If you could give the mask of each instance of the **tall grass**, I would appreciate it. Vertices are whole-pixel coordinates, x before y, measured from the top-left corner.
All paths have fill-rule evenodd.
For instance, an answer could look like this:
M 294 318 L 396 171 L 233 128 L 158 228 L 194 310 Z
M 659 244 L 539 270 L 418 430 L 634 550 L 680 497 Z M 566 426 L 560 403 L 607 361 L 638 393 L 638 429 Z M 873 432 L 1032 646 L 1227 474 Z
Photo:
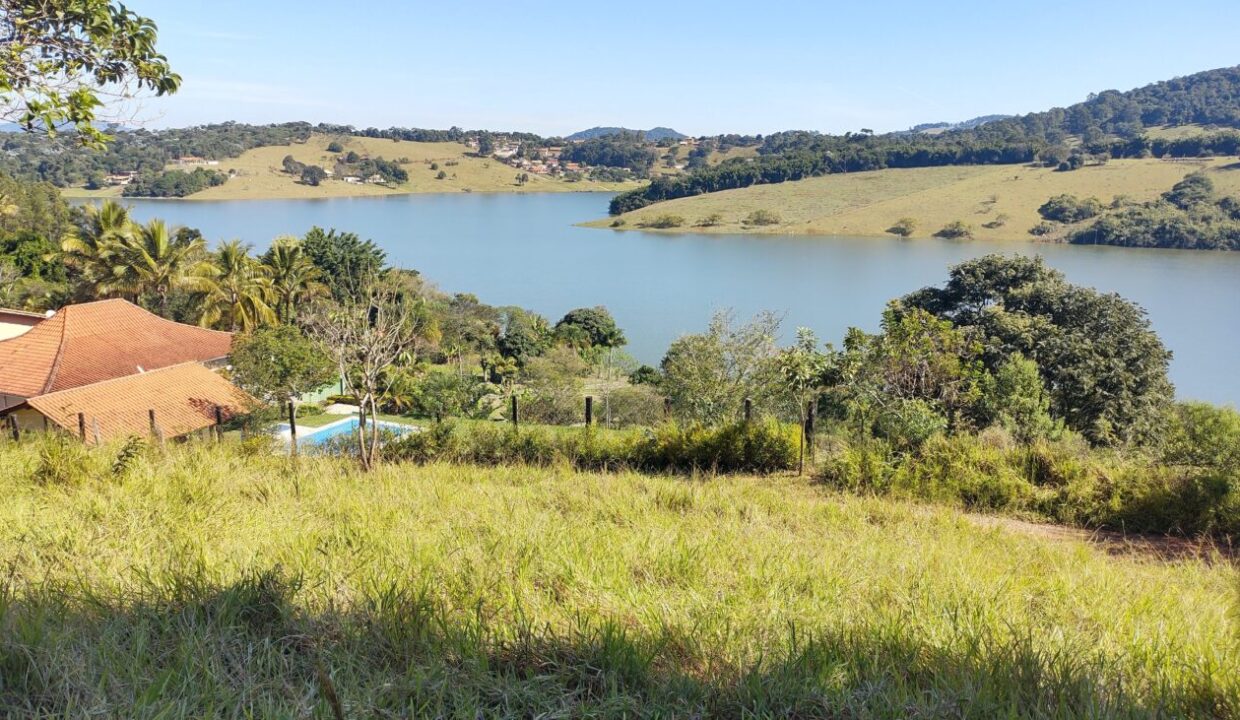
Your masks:
M 688 479 L 621 473 L 597 474 L 554 468 L 389 465 L 365 476 L 344 459 L 247 456 L 226 446 L 169 447 L 166 454 L 109 448 L 84 451 L 49 440 L 0 448 L 0 559 L 0 710 L 12 717 L 1004 717 L 1233 717 L 1240 713 L 1240 641 L 1236 573 L 1221 561 L 1159 562 L 1107 555 L 1080 543 L 1046 541 L 975 526 L 954 512 L 841 494 L 785 476 Z

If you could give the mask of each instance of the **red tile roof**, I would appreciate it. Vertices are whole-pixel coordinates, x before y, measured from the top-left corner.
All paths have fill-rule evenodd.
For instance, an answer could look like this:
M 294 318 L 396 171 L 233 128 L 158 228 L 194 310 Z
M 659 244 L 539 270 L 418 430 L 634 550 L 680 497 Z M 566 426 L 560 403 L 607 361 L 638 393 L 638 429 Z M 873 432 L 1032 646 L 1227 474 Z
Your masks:
M 67 306 L 23 335 L 0 342 L 0 393 L 24 397 L 41 395 L 192 361 L 207 362 L 227 357 L 233 335 L 165 320 L 124 300 L 114 299 Z
M 155 410 L 157 425 L 165 438 L 173 438 L 211 426 L 215 420 L 215 407 L 220 406 L 224 420 L 249 412 L 257 401 L 216 373 L 197 363 L 187 363 L 153 371 L 104 381 L 28 399 L 26 404 L 48 418 L 51 422 L 77 436 L 79 432 L 78 412 L 85 416 L 87 443 L 94 443 L 96 425 L 102 442 L 134 435 L 146 437 L 150 432 L 149 410 Z

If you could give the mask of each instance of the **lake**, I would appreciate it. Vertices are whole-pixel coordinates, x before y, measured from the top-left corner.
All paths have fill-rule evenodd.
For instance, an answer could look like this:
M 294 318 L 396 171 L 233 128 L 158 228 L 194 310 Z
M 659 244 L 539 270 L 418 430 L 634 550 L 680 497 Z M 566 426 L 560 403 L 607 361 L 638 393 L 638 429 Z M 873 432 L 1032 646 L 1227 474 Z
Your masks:
M 393 264 L 418 270 L 447 292 L 472 292 L 490 304 L 524 306 L 555 320 L 573 307 L 606 305 L 629 337 L 629 353 L 655 365 L 670 342 L 682 334 L 702 330 L 715 310 L 732 308 L 742 319 L 764 309 L 784 313 L 787 338 L 800 326 L 812 327 L 824 341 L 839 342 L 848 325 L 875 331 L 885 302 L 922 286 L 945 282 L 949 265 L 991 252 L 1040 254 L 1073 282 L 1119 293 L 1145 306 L 1157 331 L 1175 354 L 1171 372 L 1181 397 L 1240 405 L 1240 253 L 1146 250 L 1025 243 L 824 236 L 671 235 L 578 228 L 574 224 L 605 215 L 610 195 L 586 193 L 556 194 L 442 194 L 340 199 L 212 202 L 152 200 L 132 202 L 136 219 L 158 218 L 198 228 L 212 241 L 239 237 L 263 250 L 275 235 L 302 234 L 314 225 L 355 232 L 383 246 Z

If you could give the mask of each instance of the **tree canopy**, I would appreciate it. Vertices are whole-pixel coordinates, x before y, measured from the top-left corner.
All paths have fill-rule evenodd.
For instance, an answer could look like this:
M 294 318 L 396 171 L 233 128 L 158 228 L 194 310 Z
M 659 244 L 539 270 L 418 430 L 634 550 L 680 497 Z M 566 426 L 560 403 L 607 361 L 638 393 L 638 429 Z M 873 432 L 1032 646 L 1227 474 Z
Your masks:
M 71 125 L 81 143 L 99 145 L 107 137 L 93 125 L 105 95 L 118 100 L 146 90 L 160 96 L 177 91 L 182 80 L 156 48 L 157 28 L 153 22 L 110 0 L 12 0 L 4 3 L 0 15 L 0 34 L 4 39 L 4 51 L 0 58 L 0 101 L 3 117 L 27 128 L 53 134 L 59 128 Z

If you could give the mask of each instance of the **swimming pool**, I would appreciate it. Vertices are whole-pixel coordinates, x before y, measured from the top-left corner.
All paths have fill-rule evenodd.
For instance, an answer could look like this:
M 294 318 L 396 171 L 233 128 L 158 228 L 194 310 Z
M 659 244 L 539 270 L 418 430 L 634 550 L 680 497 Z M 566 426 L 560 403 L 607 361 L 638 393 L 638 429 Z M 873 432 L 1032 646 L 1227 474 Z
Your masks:
M 311 428 L 298 426 L 298 446 L 321 446 L 338 438 L 355 436 L 359 423 L 359 417 L 351 416 L 321 427 Z M 399 436 L 418 431 L 418 427 L 385 421 L 372 421 L 368 422 L 368 430 L 379 429 Z M 278 434 L 287 441 L 290 439 L 289 424 L 282 424 L 277 426 Z

